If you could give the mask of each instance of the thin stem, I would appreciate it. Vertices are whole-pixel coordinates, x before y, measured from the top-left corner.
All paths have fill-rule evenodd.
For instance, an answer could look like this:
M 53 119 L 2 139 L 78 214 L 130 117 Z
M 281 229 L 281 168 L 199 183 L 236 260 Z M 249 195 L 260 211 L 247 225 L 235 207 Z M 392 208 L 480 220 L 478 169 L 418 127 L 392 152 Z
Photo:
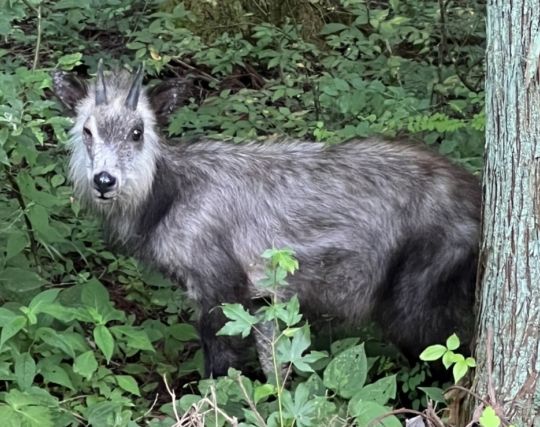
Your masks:
M 35 47 L 34 59 L 33 61 L 32 70 L 36 70 L 39 60 L 39 54 L 41 42 L 42 34 L 42 7 L 40 4 L 37 8 L 37 17 L 38 21 L 36 46 Z
M 11 186 L 17 200 L 20 208 L 22 212 L 27 231 L 28 236 L 30 243 L 30 247 L 32 255 L 34 259 L 35 266 L 39 269 L 40 267 L 38 255 L 38 246 L 32 226 L 30 219 L 27 213 L 27 206 L 25 201 L 23 197 L 18 183 L 15 178 L 11 173 L 8 167 L 4 164 L 4 170 L 8 181 Z
M 39 53 L 41 44 L 42 34 L 42 5 L 40 4 L 36 7 L 29 3 L 28 0 L 22 0 L 25 5 L 32 10 L 37 14 L 37 36 L 33 62 L 32 69 L 34 72 L 37 68 L 39 60 Z

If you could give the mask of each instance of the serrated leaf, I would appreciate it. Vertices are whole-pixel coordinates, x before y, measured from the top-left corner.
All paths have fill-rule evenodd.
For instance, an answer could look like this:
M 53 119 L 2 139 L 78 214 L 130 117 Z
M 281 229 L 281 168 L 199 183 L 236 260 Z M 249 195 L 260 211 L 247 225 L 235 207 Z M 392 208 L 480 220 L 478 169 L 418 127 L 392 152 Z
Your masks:
M 367 360 L 364 348 L 364 344 L 360 344 L 344 351 L 339 354 L 329 363 L 324 372 L 323 377 L 323 382 L 326 387 L 333 390 L 343 397 L 349 399 L 363 388 L 367 375 Z
M 21 390 L 24 391 L 30 388 L 33 382 L 34 378 L 36 374 L 36 365 L 33 359 L 29 353 L 24 353 L 19 355 L 15 359 L 15 377 L 18 385 Z
M 434 345 L 432 345 L 426 348 L 419 356 L 420 360 L 427 361 L 434 361 L 439 359 L 447 352 L 447 348 L 445 346 L 438 344 Z
M 106 326 L 102 325 L 97 325 L 94 329 L 93 334 L 95 342 L 97 346 L 101 351 L 107 360 L 107 364 L 111 360 L 114 349 L 114 345 L 115 341 L 112 335 Z
M 450 350 L 456 350 L 460 345 L 460 341 L 457 335 L 454 333 L 447 339 L 446 343 L 446 347 Z
M 249 313 L 241 304 L 223 304 L 222 309 L 224 314 L 229 320 L 217 333 L 217 335 L 240 335 L 244 338 L 248 336 L 251 331 L 251 327 L 257 323 L 257 318 Z
M 270 384 L 264 384 L 259 386 L 255 387 L 254 392 L 254 403 L 256 404 L 266 397 L 274 395 L 276 393 L 276 389 L 274 385 Z
M 90 379 L 92 375 L 98 368 L 98 364 L 93 351 L 88 351 L 76 357 L 73 364 L 73 371 L 79 374 L 87 379 Z

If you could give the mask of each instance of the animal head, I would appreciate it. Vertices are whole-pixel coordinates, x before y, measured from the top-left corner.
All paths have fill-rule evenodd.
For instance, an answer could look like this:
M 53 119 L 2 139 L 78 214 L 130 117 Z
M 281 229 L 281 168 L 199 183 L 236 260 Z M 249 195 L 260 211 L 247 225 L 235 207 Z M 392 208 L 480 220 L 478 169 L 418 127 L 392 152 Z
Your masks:
M 157 124 L 163 122 L 164 118 L 185 102 L 189 94 L 187 80 L 177 80 L 161 84 L 149 91 L 142 86 L 143 72 L 141 67 L 134 75 L 124 71 L 106 75 L 100 60 L 95 81 L 84 81 L 70 73 L 59 71 L 53 73 L 53 88 L 56 95 L 75 118 L 75 122 L 71 132 L 71 144 L 70 175 L 75 187 L 75 194 L 84 202 L 100 212 L 108 214 L 119 209 L 125 211 L 136 208 L 148 195 L 152 186 L 157 159 L 160 154 L 160 144 Z

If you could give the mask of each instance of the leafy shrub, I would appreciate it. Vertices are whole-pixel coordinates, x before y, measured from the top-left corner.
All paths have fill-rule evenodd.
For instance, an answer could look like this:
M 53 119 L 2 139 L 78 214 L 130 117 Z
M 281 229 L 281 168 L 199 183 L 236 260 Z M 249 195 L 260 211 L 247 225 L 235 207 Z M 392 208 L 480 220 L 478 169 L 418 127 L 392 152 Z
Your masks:
M 335 342 L 326 356 L 316 353 L 305 354 L 311 342 L 309 327 L 299 321 L 295 299 L 279 308 L 294 320 L 275 347 L 276 358 L 291 364 L 294 374 L 285 387 L 250 380 L 235 371 L 220 381 L 198 381 L 203 364 L 191 318 L 194 308 L 179 289 L 131 259 L 111 253 L 102 243 L 98 224 L 83 213 L 66 180 L 66 132 L 71 124 L 51 98 L 49 71 L 53 66 L 89 75 L 101 56 L 112 66 L 132 65 L 144 60 L 150 77 L 191 76 L 199 95 L 176 113 L 167 129 L 172 136 L 221 138 L 238 141 L 280 134 L 335 143 L 351 138 L 381 135 L 422 140 L 474 171 L 479 171 L 483 139 L 482 65 L 484 42 L 482 1 L 458 1 L 441 9 L 439 2 L 343 0 L 331 10 L 320 8 L 320 35 L 307 38 L 302 23 L 289 18 L 270 23 L 244 17 L 238 32 L 196 33 L 197 28 L 221 24 L 203 22 L 182 2 L 109 0 L 89 1 L 0 0 L 0 180 L 0 310 L 0 416 L 4 426 L 46 426 L 88 425 L 101 426 L 170 425 L 175 421 L 174 410 L 186 411 L 196 401 L 200 412 L 215 406 L 223 411 L 219 423 L 232 415 L 246 424 L 258 425 L 258 414 L 270 425 L 304 425 L 362 423 L 383 414 L 390 404 L 406 404 L 421 410 L 427 399 L 443 400 L 434 388 L 419 386 L 429 380 L 424 367 L 406 368 L 388 354 L 366 352 L 357 339 Z M 354 357 L 355 385 L 345 382 L 342 364 Z M 182 395 L 173 406 L 163 378 Z M 385 425 L 395 425 L 396 418 L 384 418 Z M 247 331 L 236 324 L 230 332 Z M 252 316 L 270 316 L 270 309 Z M 374 398 L 363 399 L 367 389 Z M 236 306 L 228 314 L 241 313 Z

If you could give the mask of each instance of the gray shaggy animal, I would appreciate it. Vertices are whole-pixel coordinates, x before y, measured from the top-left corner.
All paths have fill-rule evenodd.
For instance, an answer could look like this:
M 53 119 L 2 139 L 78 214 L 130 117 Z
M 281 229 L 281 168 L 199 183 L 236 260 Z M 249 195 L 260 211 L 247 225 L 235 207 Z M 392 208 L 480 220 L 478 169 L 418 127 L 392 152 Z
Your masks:
M 427 344 L 440 343 L 455 330 L 466 343 L 471 338 L 480 213 L 481 192 L 477 178 L 434 153 L 414 144 L 389 142 L 374 138 L 330 146 L 318 143 L 289 140 L 261 143 L 234 144 L 212 141 L 170 143 L 161 138 L 156 123 L 186 99 L 184 85 L 165 83 L 149 91 L 142 87 L 142 71 L 134 77 L 122 72 L 105 77 L 100 66 L 95 83 L 82 81 L 70 74 L 57 71 L 53 76 L 55 94 L 76 117 L 71 136 L 70 172 L 77 197 L 103 219 L 109 242 L 159 270 L 185 289 L 200 306 L 200 329 L 207 375 L 223 375 L 229 367 L 241 367 L 245 343 L 236 338 L 216 336 L 224 321 L 219 304 L 238 302 L 253 310 L 260 294 L 252 285 L 259 275 L 260 255 L 268 247 L 291 247 L 295 252 L 301 268 L 289 281 L 288 294 L 297 293 L 306 316 L 314 320 L 326 314 L 352 326 L 371 318 L 379 323 L 389 339 L 409 356 L 416 356 Z

